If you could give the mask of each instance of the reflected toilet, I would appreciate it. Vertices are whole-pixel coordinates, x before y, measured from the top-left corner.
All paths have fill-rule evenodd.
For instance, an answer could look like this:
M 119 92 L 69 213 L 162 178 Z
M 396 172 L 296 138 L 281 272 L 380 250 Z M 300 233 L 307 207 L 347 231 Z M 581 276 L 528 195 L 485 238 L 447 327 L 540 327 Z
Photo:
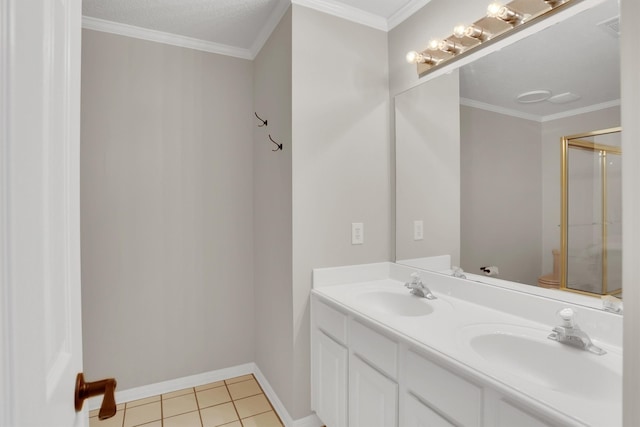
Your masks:
M 560 269 L 559 260 L 560 252 L 555 249 L 552 250 L 553 258 L 553 273 L 541 276 L 538 279 L 538 286 L 545 288 L 560 288 Z

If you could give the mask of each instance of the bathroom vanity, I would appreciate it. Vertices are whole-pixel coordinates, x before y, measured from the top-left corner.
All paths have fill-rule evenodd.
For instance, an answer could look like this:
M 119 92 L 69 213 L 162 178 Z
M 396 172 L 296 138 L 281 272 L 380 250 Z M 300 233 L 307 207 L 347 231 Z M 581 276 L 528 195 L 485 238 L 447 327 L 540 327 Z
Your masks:
M 469 280 L 392 263 L 364 265 L 314 270 L 314 284 L 311 297 L 312 408 L 327 427 L 453 426 L 617 426 L 622 424 L 622 316 L 584 305 L 579 299 L 569 302 L 504 287 L 477 283 Z M 576 314 L 575 321 L 606 354 L 599 355 L 548 339 L 552 329 L 562 323 L 557 313 L 563 308 L 572 308 Z M 404 285 L 415 271 L 438 299 L 432 300 L 412 296 Z

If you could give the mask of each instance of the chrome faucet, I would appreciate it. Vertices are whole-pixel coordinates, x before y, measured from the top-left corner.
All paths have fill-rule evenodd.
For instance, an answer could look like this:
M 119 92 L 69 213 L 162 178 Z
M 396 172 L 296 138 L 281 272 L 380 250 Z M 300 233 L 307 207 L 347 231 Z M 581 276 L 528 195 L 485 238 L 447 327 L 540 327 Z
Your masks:
M 574 311 L 570 308 L 566 308 L 559 311 L 558 313 L 562 320 L 563 324 L 553 328 L 553 332 L 547 337 L 550 339 L 585 350 L 598 355 L 606 354 L 606 351 L 601 348 L 594 345 L 586 333 L 581 330 L 579 326 L 574 323 Z
M 458 278 L 466 279 L 466 276 L 463 271 L 462 268 L 456 266 L 452 266 L 452 276 Z
M 428 287 L 423 284 L 418 273 L 416 272 L 411 274 L 412 281 L 405 283 L 405 287 L 411 289 L 410 293 L 415 296 L 431 300 L 438 299 L 433 294 L 428 288 Z

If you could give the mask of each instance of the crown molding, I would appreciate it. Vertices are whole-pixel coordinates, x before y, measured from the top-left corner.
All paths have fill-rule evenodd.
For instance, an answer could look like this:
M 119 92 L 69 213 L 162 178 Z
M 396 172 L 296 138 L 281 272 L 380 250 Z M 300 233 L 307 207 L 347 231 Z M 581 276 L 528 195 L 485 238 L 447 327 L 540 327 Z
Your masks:
M 533 121 L 539 122 L 543 121 L 541 117 L 536 115 L 525 113 L 515 110 L 486 103 L 466 98 L 460 97 L 460 104 L 466 106 L 480 109 L 510 116 Z
M 466 98 L 460 97 L 460 104 L 467 106 L 510 116 L 538 122 L 542 123 L 546 122 L 570 117 L 614 107 L 621 105 L 620 99 L 592 105 L 545 116 L 540 116 L 521 112 L 516 110 L 498 106 Z
M 423 7 L 428 4 L 431 0 L 410 0 L 407 4 L 397 11 L 388 19 L 387 23 L 388 31 L 394 28 L 403 22 Z
M 82 27 L 86 29 L 116 34 L 134 38 L 156 42 L 208 52 L 230 56 L 239 58 L 252 60 L 253 56 L 250 50 L 212 42 L 158 31 L 91 17 L 82 16 Z
M 291 0 L 279 0 L 279 1 L 260 31 L 249 50 L 251 54 L 251 59 L 254 59 L 258 54 L 271 35 L 291 5 Z
M 292 4 L 303 6 L 331 15 L 338 17 L 376 29 L 384 31 L 388 31 L 389 27 L 386 19 L 374 14 L 369 13 L 353 7 L 347 6 L 341 3 L 338 3 L 333 0 L 291 0 Z
M 593 112 L 622 105 L 620 99 L 584 107 L 575 109 L 551 115 L 543 116 L 540 121 L 545 122 L 565 118 L 587 113 Z

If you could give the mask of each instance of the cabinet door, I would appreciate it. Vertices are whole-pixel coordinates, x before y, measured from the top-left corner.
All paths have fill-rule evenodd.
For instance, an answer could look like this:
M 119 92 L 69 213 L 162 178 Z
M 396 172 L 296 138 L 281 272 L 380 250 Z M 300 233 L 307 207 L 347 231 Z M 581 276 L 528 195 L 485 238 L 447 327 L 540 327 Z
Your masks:
M 352 355 L 349 362 L 349 427 L 390 427 L 397 426 L 398 410 L 398 388 L 397 384 L 380 373 L 356 356 Z
M 402 423 L 403 427 L 455 427 L 455 425 L 451 423 L 410 394 L 406 394 L 403 403 L 404 403 L 401 416 L 402 416 Z
M 550 425 L 538 418 L 520 409 L 501 399 L 500 398 L 497 405 L 496 422 L 495 423 L 496 427 L 509 427 L 513 426 L 524 427 L 549 427 Z
M 314 338 L 314 354 L 312 370 L 312 398 L 314 409 L 317 415 L 327 427 L 347 427 L 347 367 L 348 353 L 346 348 L 340 345 L 319 330 L 315 330 Z

